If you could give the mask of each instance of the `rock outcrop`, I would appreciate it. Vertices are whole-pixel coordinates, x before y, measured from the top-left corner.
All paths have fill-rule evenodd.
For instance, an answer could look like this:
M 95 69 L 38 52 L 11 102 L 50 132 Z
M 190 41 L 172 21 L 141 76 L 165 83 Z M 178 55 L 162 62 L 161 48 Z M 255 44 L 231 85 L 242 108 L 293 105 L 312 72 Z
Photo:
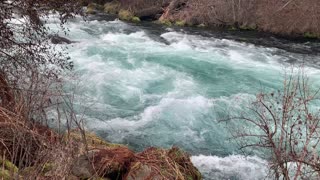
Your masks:
M 68 44 L 75 43 L 75 41 L 72 41 L 64 37 L 62 37 L 58 35 L 50 35 L 49 37 L 50 39 L 52 44 Z
M 82 179 L 96 178 L 115 179 L 135 180 L 162 179 L 183 179 L 201 180 L 201 175 L 197 169 L 191 163 L 189 155 L 176 147 L 168 150 L 157 148 L 150 148 L 140 153 L 135 153 L 123 145 L 108 143 L 92 133 L 86 133 L 86 139 L 88 151 L 84 151 L 84 147 L 80 147 L 81 150 L 79 155 L 74 160 L 71 171 L 72 177 L 76 177 Z M 82 135 L 76 131 L 72 131 L 70 134 L 72 140 L 80 141 Z
M 37 156 L 43 156 L 44 161 L 39 161 L 31 166 L 25 167 L 20 170 L 13 164 L 9 161 L 0 159 L 0 165 L 3 169 L 0 168 L 0 179 L 8 180 L 13 178 L 24 179 L 65 179 L 70 180 L 97 179 L 111 180 L 115 179 L 122 180 L 135 180 L 166 179 L 189 180 L 198 180 L 202 179 L 200 172 L 194 167 L 190 160 L 190 156 L 177 147 L 169 149 L 153 148 L 149 148 L 142 152 L 136 153 L 131 150 L 126 146 L 117 144 L 110 143 L 91 133 L 78 130 L 71 130 L 63 136 L 63 144 L 68 145 L 64 147 L 47 151 L 49 158 L 40 154 Z

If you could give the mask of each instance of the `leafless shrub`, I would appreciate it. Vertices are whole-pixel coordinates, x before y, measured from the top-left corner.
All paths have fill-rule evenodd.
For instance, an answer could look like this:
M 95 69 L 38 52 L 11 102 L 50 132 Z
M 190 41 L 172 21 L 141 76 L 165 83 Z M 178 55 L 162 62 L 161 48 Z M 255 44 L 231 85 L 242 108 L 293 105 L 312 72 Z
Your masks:
M 163 6 L 168 5 L 168 3 L 172 0 L 155 0 L 151 1 L 141 0 L 133 0 L 135 1 L 127 0 L 119 0 L 122 6 L 126 8 L 130 9 L 134 11 L 138 11 L 142 9 L 148 8 L 156 6 L 160 7 Z
M 81 12 L 78 0 L 17 0 L 13 1 L 0 1 L 0 129 L 0 154 L 6 154 L 6 158 L 17 165 L 20 168 L 31 166 L 36 166 L 41 170 L 43 164 L 57 155 L 56 159 L 65 157 L 73 148 L 63 142 L 63 137 L 48 127 L 48 112 L 53 110 L 57 111 L 58 116 L 55 120 L 60 124 L 62 113 L 66 116 L 71 115 L 63 112 L 69 111 L 61 104 L 65 103 L 66 95 L 63 91 L 63 81 L 61 77 L 63 71 L 71 70 L 73 66 L 65 53 L 54 48 L 49 42 L 49 30 L 45 25 L 47 18 L 52 14 L 57 14 L 62 28 L 66 20 Z M 68 118 L 76 122 L 73 116 Z
M 311 86 L 308 78 L 303 69 L 296 75 L 290 74 L 286 74 L 283 84 L 283 89 L 269 93 L 261 93 L 257 95 L 256 99 L 249 108 L 249 112 L 243 113 L 238 117 L 233 117 L 229 120 L 236 121 L 237 127 L 232 129 L 232 135 L 239 143 L 242 148 L 257 148 L 263 151 L 267 150 L 266 157 L 270 163 L 270 168 L 276 178 L 291 179 L 315 179 L 320 177 L 319 143 L 320 139 L 319 135 L 320 131 L 320 111 L 316 104 L 318 100 L 318 94 L 319 90 L 314 90 Z
M 277 0 L 184 0 L 185 4 L 182 8 L 171 10 L 166 16 L 167 19 L 173 21 L 184 21 L 189 24 L 195 25 L 203 23 L 205 24 L 217 26 L 233 26 L 248 29 L 258 29 L 275 33 L 291 35 L 309 33 L 316 35 L 320 35 L 320 7 L 320 1 L 316 0 L 304 0 L 300 1 L 296 0 L 285 0 L 281 1 Z M 147 5 L 146 1 L 139 0 L 141 1 L 133 1 L 129 4 L 135 3 L 135 7 L 142 7 L 143 5 Z M 172 3 L 178 0 L 172 0 L 168 3 Z

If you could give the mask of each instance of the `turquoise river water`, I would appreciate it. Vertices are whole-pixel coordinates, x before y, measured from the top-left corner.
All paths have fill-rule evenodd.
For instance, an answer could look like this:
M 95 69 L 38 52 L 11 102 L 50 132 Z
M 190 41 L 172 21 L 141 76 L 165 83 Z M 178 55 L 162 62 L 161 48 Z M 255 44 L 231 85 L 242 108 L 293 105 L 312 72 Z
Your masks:
M 81 107 L 79 112 L 86 120 L 86 126 L 111 142 L 126 144 L 133 149 L 139 151 L 148 146 L 154 146 L 167 148 L 175 145 L 181 147 L 192 155 L 192 161 L 208 179 L 263 179 L 266 174 L 266 162 L 257 155 L 242 155 L 234 142 L 230 140 L 230 134 L 225 125 L 217 121 L 227 115 L 235 115 L 253 100 L 258 92 L 281 88 L 284 70 L 294 62 L 320 62 L 319 56 L 307 54 L 291 52 L 272 47 L 261 46 L 233 40 L 229 38 L 205 36 L 179 29 L 128 24 L 118 20 L 106 21 L 92 20 L 85 22 L 81 19 L 76 19 L 67 24 L 70 31 L 68 38 L 78 42 L 67 46 L 71 59 L 74 63 L 77 76 L 77 85 L 76 94 L 81 100 L 77 101 L 77 105 Z M 320 72 L 315 64 L 311 65 L 306 64 L 310 78 L 319 79 Z M 54 19 L 49 24 L 51 28 L 55 29 Z

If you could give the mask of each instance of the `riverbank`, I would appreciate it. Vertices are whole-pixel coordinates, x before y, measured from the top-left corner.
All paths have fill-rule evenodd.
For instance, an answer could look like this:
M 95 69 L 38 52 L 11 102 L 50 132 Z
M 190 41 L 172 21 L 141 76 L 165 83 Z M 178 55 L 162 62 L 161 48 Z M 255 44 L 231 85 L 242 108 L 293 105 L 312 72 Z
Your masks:
M 198 180 L 202 179 L 200 172 L 193 166 L 189 155 L 177 147 L 173 147 L 169 149 L 154 148 L 152 147 L 148 148 L 142 152 L 136 153 L 124 145 L 109 143 L 92 133 L 79 130 L 80 129 L 68 131 L 62 136 L 44 126 L 39 125 L 32 130 L 34 137 L 42 136 L 42 144 L 35 142 L 30 142 L 32 146 L 40 146 L 35 153 L 30 155 L 30 161 L 26 167 L 18 158 L 13 162 L 10 155 L 16 150 L 8 148 L 0 159 L 1 170 L 0 168 L 0 178 L 5 180 L 18 179 L 65 179 L 69 180 L 86 179 L 108 179 L 128 180 L 158 178 L 159 179 L 189 179 Z M 21 148 L 21 153 L 25 153 L 29 149 Z M 51 136 L 43 136 L 49 134 Z M 6 152 L 9 155 L 5 156 Z
M 211 1 L 203 0 L 199 1 L 189 0 L 177 0 L 155 1 L 150 2 L 141 0 L 139 1 L 129 1 L 121 0 L 109 2 L 103 1 L 97 2 L 101 4 L 91 3 L 87 3 L 88 7 L 87 12 L 90 14 L 100 11 L 111 14 L 116 14 L 123 20 L 136 22 L 145 21 L 153 21 L 168 26 L 189 26 L 203 28 L 221 27 L 227 30 L 242 31 L 258 31 L 269 32 L 280 36 L 301 39 L 301 38 L 312 39 L 318 39 L 320 36 L 320 31 L 318 27 L 320 26 L 319 16 L 320 12 L 319 8 L 312 8 L 318 6 L 319 2 L 311 0 L 295 2 L 263 1 L 232 1 L 228 2 L 224 1 Z

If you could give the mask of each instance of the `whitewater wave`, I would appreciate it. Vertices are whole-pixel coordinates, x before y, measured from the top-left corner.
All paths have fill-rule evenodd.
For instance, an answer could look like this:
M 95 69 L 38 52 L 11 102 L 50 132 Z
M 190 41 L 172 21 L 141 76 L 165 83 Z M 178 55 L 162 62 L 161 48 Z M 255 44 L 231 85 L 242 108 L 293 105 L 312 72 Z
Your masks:
M 232 179 L 243 180 L 251 180 L 268 179 L 272 179 L 268 177 L 268 162 L 256 156 L 231 155 L 226 157 L 212 156 L 199 155 L 197 156 L 191 156 L 191 160 L 196 167 L 200 170 L 206 180 L 228 180 Z
M 118 20 L 112 21 L 91 21 L 85 22 L 79 18 L 67 24 L 71 34 L 67 37 L 78 42 L 67 46 L 72 60 L 75 65 L 75 71 L 79 76 L 80 80 L 76 95 L 79 101 L 75 103 L 80 109 L 84 109 L 87 127 L 110 141 L 127 144 L 135 150 L 141 150 L 148 146 L 169 147 L 176 145 L 193 154 L 207 154 L 203 155 L 192 156 L 192 161 L 208 179 L 263 179 L 267 174 L 267 162 L 255 156 L 229 155 L 237 152 L 237 146 L 229 140 L 230 136 L 224 124 L 217 121 L 229 115 L 236 115 L 244 110 L 255 98 L 255 94 L 261 90 L 273 90 L 282 86 L 281 74 L 287 61 L 300 58 L 301 56 L 283 51 L 276 48 L 267 48 L 230 40 L 204 37 L 183 32 L 179 32 L 172 28 L 158 34 L 153 34 L 143 27 L 131 25 Z M 318 69 L 311 68 L 306 72 L 315 79 L 320 77 Z M 52 29 L 56 28 L 54 22 L 56 17 L 52 17 L 47 23 Z M 205 156 L 212 153 L 218 156 Z

